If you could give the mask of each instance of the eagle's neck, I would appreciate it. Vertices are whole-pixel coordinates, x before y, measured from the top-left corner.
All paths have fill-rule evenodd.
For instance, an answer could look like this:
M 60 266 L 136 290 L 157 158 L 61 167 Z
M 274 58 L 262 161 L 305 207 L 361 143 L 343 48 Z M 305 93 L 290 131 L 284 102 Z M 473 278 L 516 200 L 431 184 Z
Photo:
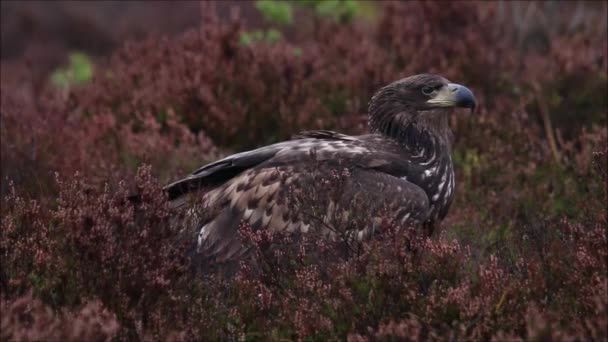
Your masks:
M 427 154 L 442 155 L 451 153 L 451 133 L 448 123 L 447 114 L 444 109 L 439 109 L 423 111 L 418 111 L 405 105 L 396 106 L 392 106 L 389 102 L 378 106 L 370 105 L 369 124 L 372 133 L 379 133 L 395 141 L 404 148 L 410 151 L 424 149 Z
M 396 141 L 403 150 L 404 158 L 406 158 L 411 166 L 404 175 L 407 180 L 420 186 L 428 195 L 430 204 L 429 221 L 433 221 L 445 215 L 451 203 L 454 191 L 454 175 L 451 154 L 451 133 L 448 123 L 447 114 L 444 110 L 414 111 L 407 111 L 401 106 L 397 112 L 381 111 L 370 112 L 369 122 L 372 133 L 378 133 Z

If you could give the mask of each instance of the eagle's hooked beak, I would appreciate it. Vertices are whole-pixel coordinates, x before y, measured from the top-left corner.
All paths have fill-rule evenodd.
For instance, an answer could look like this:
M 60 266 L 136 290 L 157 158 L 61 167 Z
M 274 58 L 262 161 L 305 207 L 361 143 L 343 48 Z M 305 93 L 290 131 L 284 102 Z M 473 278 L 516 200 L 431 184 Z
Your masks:
M 476 100 L 471 90 L 464 86 L 454 83 L 450 83 L 441 88 L 433 98 L 427 101 L 428 104 L 439 107 L 453 107 L 470 108 L 472 113 L 476 106 Z

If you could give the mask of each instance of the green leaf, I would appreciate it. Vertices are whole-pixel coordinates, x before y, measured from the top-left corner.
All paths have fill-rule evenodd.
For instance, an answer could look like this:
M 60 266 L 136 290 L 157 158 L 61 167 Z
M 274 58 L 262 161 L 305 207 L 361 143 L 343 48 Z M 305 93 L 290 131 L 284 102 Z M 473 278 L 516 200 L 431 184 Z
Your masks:
M 277 43 L 280 39 L 281 41 L 282 36 L 281 32 L 277 30 L 273 29 L 270 29 L 266 31 L 265 39 L 268 43 L 272 44 Z
M 263 31 L 258 30 L 247 32 L 242 32 L 240 36 L 240 44 L 245 46 L 249 46 L 263 39 L 264 35 Z
M 250 32 L 243 32 L 240 34 L 239 41 L 240 45 L 247 46 L 248 46 L 252 45 L 253 41 L 253 38 Z
M 51 75 L 51 83 L 56 86 L 61 88 L 68 89 L 72 86 L 84 84 L 92 80 L 94 71 L 93 65 L 88 56 L 85 54 L 78 52 L 74 52 L 69 57 L 69 65 L 66 67 L 56 69 Z
M 343 23 L 349 22 L 361 12 L 361 2 L 354 0 L 299 0 L 298 4 L 314 8 L 317 15 L 334 19 Z
M 260 11 L 266 20 L 279 24 L 286 25 L 291 23 L 293 19 L 293 11 L 291 3 L 284 1 L 262 0 L 258 0 L 255 4 L 256 8 Z
M 93 75 L 93 67 L 91 62 L 89 58 L 85 54 L 76 52 L 70 55 L 70 69 L 72 70 L 73 74 L 74 83 L 78 84 L 82 84 L 88 82 L 92 79 Z
M 69 88 L 70 84 L 69 77 L 68 79 L 67 71 L 64 69 L 57 69 L 52 73 L 51 78 L 51 83 L 56 86 L 60 88 L 65 89 Z
M 340 1 L 336 0 L 325 0 L 327 1 L 322 1 L 317 3 L 315 7 L 318 14 L 322 16 L 335 16 L 340 9 Z
M 256 43 L 263 41 L 268 43 L 272 45 L 276 43 L 282 39 L 282 33 L 275 29 L 270 29 L 266 31 L 254 30 L 256 31 L 245 32 L 241 33 L 240 38 L 240 44 L 244 46 L 250 46 Z

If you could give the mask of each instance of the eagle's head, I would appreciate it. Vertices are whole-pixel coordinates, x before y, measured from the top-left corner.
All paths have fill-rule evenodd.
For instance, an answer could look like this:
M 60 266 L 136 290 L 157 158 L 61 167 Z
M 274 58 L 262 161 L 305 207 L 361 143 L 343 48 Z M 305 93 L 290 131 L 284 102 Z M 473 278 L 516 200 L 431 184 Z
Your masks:
M 372 131 L 383 133 L 392 136 L 399 135 L 399 130 L 412 123 L 416 123 L 423 127 L 427 125 L 429 129 L 442 131 L 447 128 L 446 110 L 455 107 L 470 108 L 472 112 L 477 104 L 474 95 L 467 87 L 453 83 L 440 76 L 427 74 L 420 74 L 396 81 L 380 89 L 373 97 L 369 105 L 369 120 Z

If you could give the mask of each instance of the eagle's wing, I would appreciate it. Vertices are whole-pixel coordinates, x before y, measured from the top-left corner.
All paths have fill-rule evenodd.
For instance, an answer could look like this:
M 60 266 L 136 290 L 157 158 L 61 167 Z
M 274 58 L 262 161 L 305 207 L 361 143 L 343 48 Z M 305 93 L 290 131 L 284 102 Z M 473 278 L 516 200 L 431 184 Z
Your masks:
M 186 178 L 167 185 L 164 190 L 168 192 L 170 200 L 174 200 L 186 193 L 203 188 L 208 188 L 222 184 L 243 171 L 256 166 L 274 158 L 274 163 L 288 163 L 310 153 L 321 152 L 321 158 L 339 150 L 347 157 L 350 152 L 359 153 L 370 148 L 362 149 L 362 143 L 355 137 L 329 131 L 321 131 L 309 131 L 301 132 L 295 139 L 232 155 L 220 160 L 201 167 Z M 275 158 L 278 154 L 282 158 Z
M 418 224 L 426 220 L 430 211 L 428 197 L 421 188 L 405 180 L 378 171 L 355 168 L 337 190 L 340 195 L 334 200 L 330 199 L 331 192 L 324 192 L 322 179 L 332 177 L 337 169 L 320 167 L 314 177 L 305 169 L 295 165 L 290 167 L 262 168 L 252 168 L 233 178 L 227 185 L 211 191 L 205 195 L 207 201 L 214 204 L 209 207 L 209 216 L 200 222 L 197 240 L 197 257 L 203 260 L 204 268 L 219 267 L 227 275 L 237 270 L 239 261 L 251 256 L 252 248 L 238 233 L 242 223 L 248 224 L 253 231 L 268 230 L 274 231 L 312 233 L 337 238 L 360 240 L 370 237 L 383 220 L 399 225 Z M 363 218 L 369 225 L 351 228 L 349 224 Z M 311 184 L 315 177 L 318 183 Z
M 354 141 L 358 138 L 328 130 L 313 130 L 311 131 L 303 131 L 297 134 L 292 138 L 296 139 L 309 138 L 326 139 L 337 140 Z
M 165 188 L 174 200 L 196 189 L 208 187 L 202 196 L 206 213 L 201 219 L 198 238 L 199 252 L 215 264 L 227 263 L 245 257 L 251 250 L 240 240 L 238 230 L 241 222 L 247 222 L 254 230 L 267 229 L 275 231 L 305 232 L 316 226 L 314 219 L 320 219 L 325 223 L 335 217 L 347 218 L 352 215 L 349 211 L 353 203 L 361 199 L 365 200 L 370 218 L 379 218 L 379 214 L 402 223 L 409 222 L 416 223 L 424 221 L 428 212 L 429 202 L 427 195 L 421 188 L 399 176 L 410 171 L 404 158 L 386 148 L 379 148 L 367 139 L 327 133 L 309 133 L 307 138 L 279 143 L 251 151 L 236 154 L 204 166 L 185 179 L 169 185 Z M 321 203 L 327 196 L 318 196 L 319 206 L 324 212 L 308 213 L 293 207 L 291 199 L 299 193 L 312 194 L 323 188 L 322 179 L 329 179 L 346 167 L 351 172 L 340 190 L 341 195 L 330 203 Z M 364 237 L 369 231 L 357 231 L 357 237 Z
M 277 152 L 290 147 L 293 143 L 289 142 L 285 142 L 264 147 L 254 150 L 235 154 L 215 162 L 206 165 L 200 168 L 187 177 L 183 179 L 170 184 L 163 188 L 169 195 L 169 199 L 173 201 L 183 195 L 192 191 L 208 187 L 213 187 L 224 183 L 243 171 L 259 164 L 273 157 Z

